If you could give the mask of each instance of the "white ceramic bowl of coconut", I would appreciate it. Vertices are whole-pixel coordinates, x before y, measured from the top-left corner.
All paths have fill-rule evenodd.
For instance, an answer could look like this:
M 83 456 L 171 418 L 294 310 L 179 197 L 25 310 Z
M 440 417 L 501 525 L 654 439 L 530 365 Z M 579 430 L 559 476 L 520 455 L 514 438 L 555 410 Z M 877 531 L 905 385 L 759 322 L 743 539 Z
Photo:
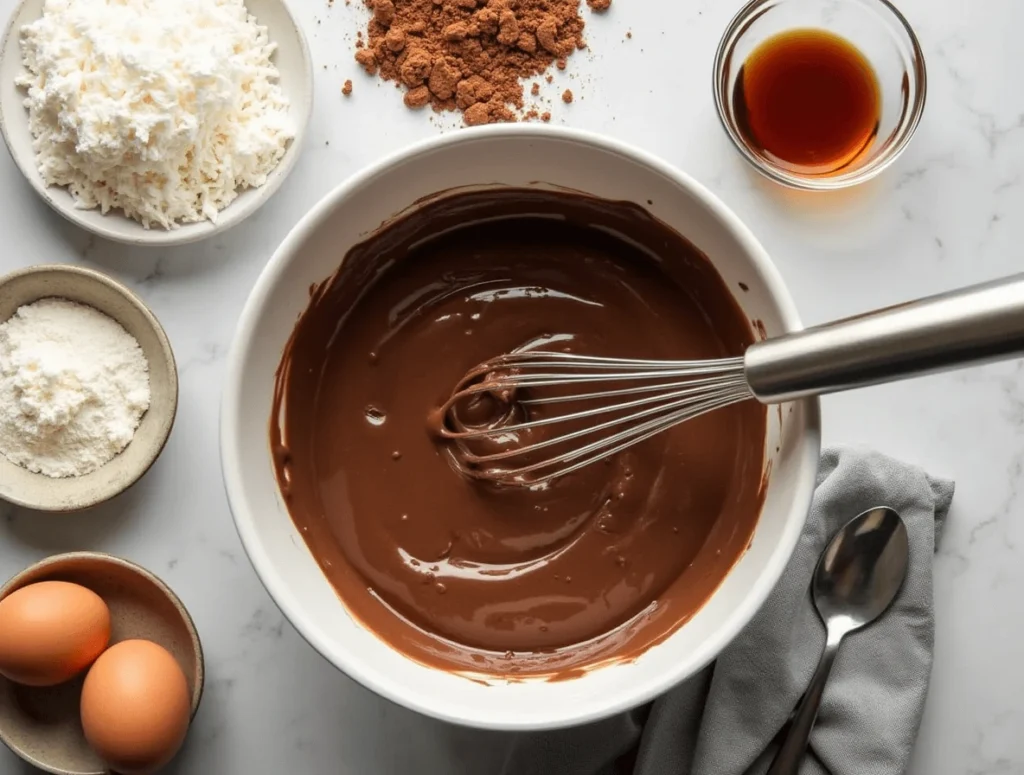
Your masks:
M 198 241 L 233 227 L 257 210 L 279 187 L 296 162 L 312 107 L 312 67 L 306 40 L 283 0 L 177 0 L 171 4 L 137 0 L 114 4 L 100 0 L 23 0 L 10 18 L 0 53 L 0 129 L 13 159 L 33 189 L 57 212 L 82 228 L 107 239 L 137 245 L 164 246 Z

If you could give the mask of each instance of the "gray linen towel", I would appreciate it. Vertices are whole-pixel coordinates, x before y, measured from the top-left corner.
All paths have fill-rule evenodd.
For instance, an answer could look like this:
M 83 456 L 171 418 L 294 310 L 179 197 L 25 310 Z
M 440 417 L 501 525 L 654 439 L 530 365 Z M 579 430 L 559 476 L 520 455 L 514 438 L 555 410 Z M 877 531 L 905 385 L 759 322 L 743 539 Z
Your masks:
M 920 721 L 929 681 L 933 651 L 932 557 L 954 493 L 953 482 L 933 478 L 919 469 L 871 451 L 852 448 L 828 449 L 823 455 L 810 516 L 790 564 L 762 610 L 712 666 L 643 709 L 580 728 L 514 737 L 500 775 L 764 775 L 790 716 L 812 676 L 824 642 L 824 630 L 810 600 L 809 587 L 814 568 L 827 542 L 843 524 L 866 509 L 886 505 L 900 512 L 909 529 L 911 558 L 906 582 L 891 609 L 878 622 L 846 639 L 833 669 L 800 775 L 900 775 L 905 772 Z

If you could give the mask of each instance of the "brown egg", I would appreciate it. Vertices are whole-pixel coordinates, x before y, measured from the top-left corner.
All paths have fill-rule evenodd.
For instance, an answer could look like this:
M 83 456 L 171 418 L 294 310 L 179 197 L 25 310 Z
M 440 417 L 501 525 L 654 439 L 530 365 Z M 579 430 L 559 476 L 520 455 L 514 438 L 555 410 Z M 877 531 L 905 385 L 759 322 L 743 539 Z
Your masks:
M 140 775 L 158 770 L 172 758 L 183 743 L 190 721 L 190 694 L 186 678 L 174 657 L 158 644 L 144 640 L 131 640 L 117 643 L 101 655 L 86 676 L 81 697 L 81 719 L 87 741 L 112 769 L 125 775 Z
M 95 592 L 79 585 L 61 581 L 42 581 L 18 589 L 0 601 L 0 673 L 11 681 L 30 686 L 52 686 L 69 680 L 86 668 L 102 653 L 109 641 L 111 624 L 109 608 Z

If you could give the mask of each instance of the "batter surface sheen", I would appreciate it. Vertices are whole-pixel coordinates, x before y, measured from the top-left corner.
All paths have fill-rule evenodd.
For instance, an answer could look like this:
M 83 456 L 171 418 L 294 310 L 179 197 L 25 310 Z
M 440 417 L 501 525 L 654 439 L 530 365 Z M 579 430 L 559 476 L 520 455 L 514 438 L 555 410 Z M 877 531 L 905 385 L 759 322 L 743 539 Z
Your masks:
M 671 633 L 702 606 L 749 544 L 761 508 L 766 409 L 753 400 L 688 422 L 601 463 L 569 475 L 541 491 L 490 486 L 460 476 L 428 423 L 470 367 L 513 349 L 556 339 L 559 349 L 593 355 L 665 359 L 703 359 L 740 355 L 753 340 L 752 327 L 709 262 L 688 241 L 637 206 L 565 193 L 502 189 L 455 194 L 428 201 L 350 250 L 336 274 L 316 287 L 288 345 L 278 374 L 271 437 L 279 482 L 292 518 L 346 607 L 368 628 L 413 659 L 445 669 L 503 675 L 545 674 L 562 678 L 601 661 L 633 657 Z

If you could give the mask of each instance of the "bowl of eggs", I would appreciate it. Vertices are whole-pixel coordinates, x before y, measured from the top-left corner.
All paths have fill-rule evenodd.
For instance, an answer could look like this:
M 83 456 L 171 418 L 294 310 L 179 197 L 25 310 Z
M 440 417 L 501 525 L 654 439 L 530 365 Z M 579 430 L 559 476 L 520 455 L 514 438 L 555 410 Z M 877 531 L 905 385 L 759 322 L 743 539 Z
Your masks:
M 204 680 L 202 648 L 193 621 L 174 592 L 152 573 L 129 561 L 101 553 L 81 552 L 52 556 L 22 571 L 0 588 L 0 740 L 27 763 L 54 775 L 104 775 L 112 770 L 130 775 L 151 773 L 167 764 L 181 747 L 201 699 Z

